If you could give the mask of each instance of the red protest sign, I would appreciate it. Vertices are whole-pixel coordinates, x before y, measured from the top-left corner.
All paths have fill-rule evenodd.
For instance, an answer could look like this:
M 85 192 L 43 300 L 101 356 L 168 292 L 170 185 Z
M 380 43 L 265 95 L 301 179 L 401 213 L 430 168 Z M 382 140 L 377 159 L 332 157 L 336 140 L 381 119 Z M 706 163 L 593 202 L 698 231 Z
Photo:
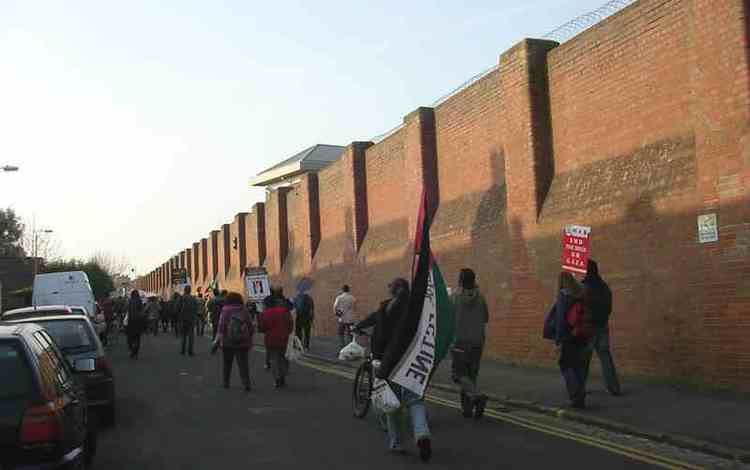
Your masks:
M 562 237 L 562 269 L 573 272 L 582 274 L 586 273 L 589 254 L 590 238 L 591 227 L 575 225 L 566 225 L 563 230 Z

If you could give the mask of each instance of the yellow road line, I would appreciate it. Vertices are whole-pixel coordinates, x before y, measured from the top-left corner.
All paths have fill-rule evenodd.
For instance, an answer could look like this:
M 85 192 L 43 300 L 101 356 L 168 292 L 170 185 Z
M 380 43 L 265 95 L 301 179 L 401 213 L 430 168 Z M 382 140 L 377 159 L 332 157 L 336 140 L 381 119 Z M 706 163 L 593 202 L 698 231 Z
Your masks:
M 642 462 L 669 469 L 681 470 L 685 469 L 694 470 L 702 470 L 702 467 L 672 459 L 591 436 L 587 436 L 575 433 L 562 428 L 539 423 L 503 412 L 487 409 L 485 415 L 497 420 L 506 422 L 521 427 L 598 448 Z M 323 372 L 352 380 L 355 374 L 331 367 L 323 366 L 306 361 L 301 361 L 301 365 Z M 460 409 L 460 405 L 456 402 L 430 394 L 425 398 L 430 402 L 451 408 Z

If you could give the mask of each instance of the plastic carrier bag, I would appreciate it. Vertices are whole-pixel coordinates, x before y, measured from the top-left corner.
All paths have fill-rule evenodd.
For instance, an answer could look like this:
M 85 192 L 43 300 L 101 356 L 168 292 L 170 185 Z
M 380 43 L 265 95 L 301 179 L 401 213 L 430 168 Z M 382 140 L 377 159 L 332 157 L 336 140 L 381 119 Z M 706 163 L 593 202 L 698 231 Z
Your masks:
M 374 406 L 384 413 L 392 413 L 399 409 L 401 405 L 400 400 L 391 387 L 388 381 L 376 378 L 374 381 L 372 393 L 372 402 Z
M 290 335 L 288 341 L 285 356 L 287 360 L 294 362 L 298 361 L 302 357 L 304 352 L 303 345 L 300 339 L 295 335 Z
M 352 361 L 364 358 L 365 354 L 365 349 L 355 341 L 357 340 L 353 338 L 352 342 L 345 346 L 339 353 L 338 358 L 345 361 Z

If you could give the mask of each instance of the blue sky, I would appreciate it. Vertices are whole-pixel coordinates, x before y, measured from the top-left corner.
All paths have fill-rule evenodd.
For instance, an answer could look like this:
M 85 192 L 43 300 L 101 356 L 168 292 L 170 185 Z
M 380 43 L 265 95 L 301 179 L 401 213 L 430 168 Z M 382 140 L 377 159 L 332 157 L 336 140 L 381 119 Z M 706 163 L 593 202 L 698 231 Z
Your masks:
M 403 116 L 419 106 L 428 105 L 475 74 L 495 64 L 500 53 L 525 37 L 539 37 L 578 15 L 598 8 L 605 0 L 558 0 L 450 2 L 152 1 L 0 1 L 0 165 L 13 164 L 22 167 L 19 173 L 0 173 L 0 207 L 12 207 L 24 217 L 53 230 L 65 256 L 86 257 L 97 251 L 128 257 L 142 274 L 264 198 L 262 191 L 249 188 L 249 178 L 270 165 L 314 143 L 342 144 L 369 139 L 400 123 Z

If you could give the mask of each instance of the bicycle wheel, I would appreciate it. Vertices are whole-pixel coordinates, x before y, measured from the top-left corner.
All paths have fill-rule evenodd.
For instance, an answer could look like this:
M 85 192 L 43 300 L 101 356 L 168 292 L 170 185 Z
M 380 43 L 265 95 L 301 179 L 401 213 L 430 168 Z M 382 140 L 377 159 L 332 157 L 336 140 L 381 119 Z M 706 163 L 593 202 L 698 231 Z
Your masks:
M 367 362 L 361 364 L 356 373 L 353 388 L 353 413 L 356 418 L 364 418 L 369 410 L 371 393 L 373 384 L 373 374 L 371 365 Z

